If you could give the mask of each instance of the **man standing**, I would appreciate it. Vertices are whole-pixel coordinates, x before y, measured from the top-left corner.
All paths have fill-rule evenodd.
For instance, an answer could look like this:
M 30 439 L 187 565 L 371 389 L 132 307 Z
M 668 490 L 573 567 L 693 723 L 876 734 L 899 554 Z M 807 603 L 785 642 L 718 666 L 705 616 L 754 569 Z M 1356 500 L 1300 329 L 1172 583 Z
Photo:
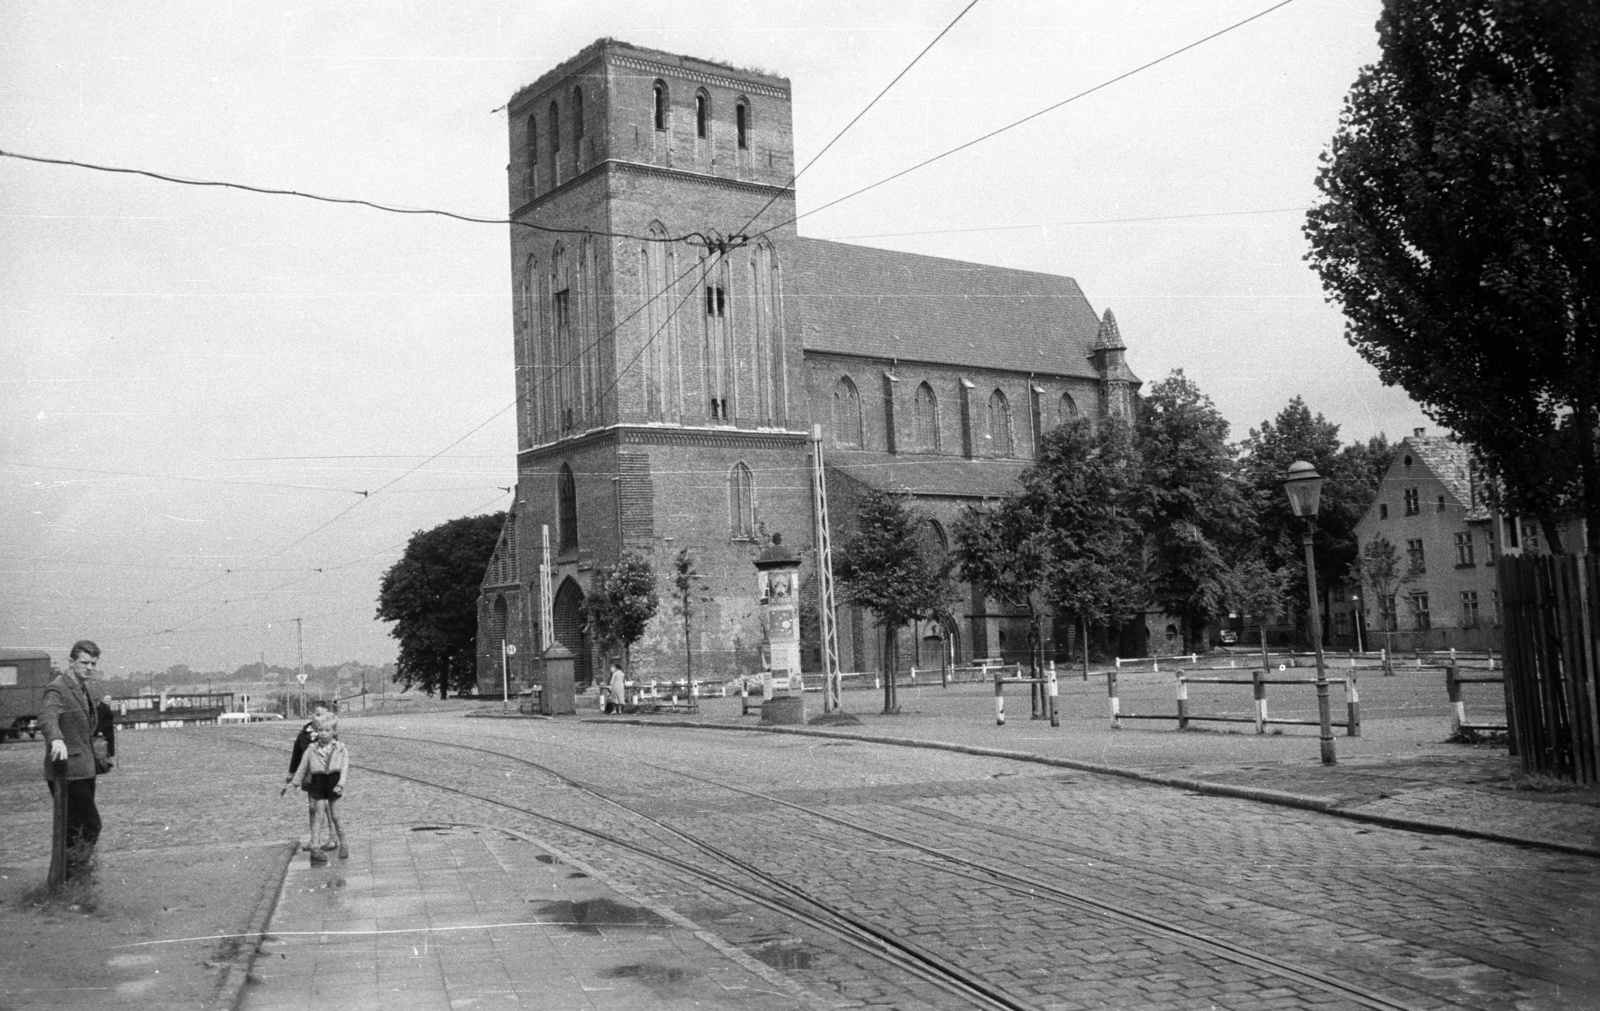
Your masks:
M 53 679 L 44 691 L 40 720 L 48 746 L 43 770 L 52 795 L 62 786 L 51 773 L 55 762 L 66 761 L 67 879 L 92 872 L 94 849 L 103 826 L 95 804 L 97 765 L 93 742 L 97 731 L 103 731 L 108 759 L 114 755 L 114 733 L 89 683 L 98 669 L 99 647 L 92 641 L 80 640 L 71 647 L 68 672 Z

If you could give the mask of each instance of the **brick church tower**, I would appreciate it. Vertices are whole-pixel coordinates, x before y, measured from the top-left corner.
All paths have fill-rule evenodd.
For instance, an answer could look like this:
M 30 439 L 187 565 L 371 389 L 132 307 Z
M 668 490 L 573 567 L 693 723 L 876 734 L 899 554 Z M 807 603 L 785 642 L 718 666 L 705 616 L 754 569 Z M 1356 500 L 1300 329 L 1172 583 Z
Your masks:
M 509 104 L 509 175 L 519 439 L 517 500 L 497 557 L 521 560 L 491 567 L 488 629 L 518 645 L 518 657 L 535 656 L 542 529 L 549 526 L 554 567 L 552 611 L 555 637 L 579 654 L 579 680 L 593 672 L 577 609 L 596 567 L 610 564 L 623 549 L 653 553 L 658 572 L 684 547 L 712 585 L 749 590 L 761 527 L 783 531 L 795 545 L 811 543 L 805 476 L 806 414 L 794 388 L 801 361 L 799 342 L 785 330 L 776 248 L 795 235 L 790 94 L 788 80 L 603 39 L 517 92 Z M 773 498 L 757 516 L 753 501 L 753 473 L 786 474 L 795 488 L 791 507 Z M 747 592 L 718 594 L 705 617 L 711 627 L 747 625 Z M 771 232 L 730 251 L 717 250 L 713 236 Z M 485 681 L 498 684 L 499 651 L 479 659 Z M 723 520 L 729 495 L 740 518 L 731 538 Z

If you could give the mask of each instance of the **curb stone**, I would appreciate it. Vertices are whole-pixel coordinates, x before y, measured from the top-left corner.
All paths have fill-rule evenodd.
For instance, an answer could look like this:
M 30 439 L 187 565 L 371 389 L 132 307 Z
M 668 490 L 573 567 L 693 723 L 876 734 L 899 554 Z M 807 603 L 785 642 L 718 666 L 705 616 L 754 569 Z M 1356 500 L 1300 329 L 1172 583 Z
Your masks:
M 780 726 L 735 726 L 680 720 L 616 718 L 582 720 L 591 723 L 797 735 L 866 742 L 890 746 L 930 749 L 1044 765 L 1124 778 L 1199 793 L 1294 808 L 1394 829 L 1509 844 L 1600 859 L 1600 848 L 1533 838 L 1488 830 L 1339 807 L 1335 798 L 1306 796 L 1265 788 L 1211 782 L 1206 780 L 1149 772 L 1076 759 L 1058 758 L 1023 752 L 937 741 Z
M 236 1011 L 241 1002 L 244 988 L 250 977 L 250 972 L 264 940 L 272 917 L 279 903 L 289 867 L 299 848 L 298 841 L 281 843 L 278 848 L 279 865 L 275 877 L 269 874 L 249 920 L 239 935 L 241 939 L 237 949 L 223 970 L 210 1006 L 220 1011 Z

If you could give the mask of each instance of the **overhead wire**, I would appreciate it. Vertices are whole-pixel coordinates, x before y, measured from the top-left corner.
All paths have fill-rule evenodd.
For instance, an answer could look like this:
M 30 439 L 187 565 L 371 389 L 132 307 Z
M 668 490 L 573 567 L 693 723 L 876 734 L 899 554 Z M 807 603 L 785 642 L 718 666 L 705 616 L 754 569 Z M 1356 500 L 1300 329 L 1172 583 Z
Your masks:
M 359 198 L 333 197 L 298 190 L 261 186 L 218 180 L 191 179 L 143 169 L 96 164 L 72 159 L 44 157 L 0 149 L 0 156 L 34 163 L 72 167 L 107 173 L 139 176 L 175 184 L 206 188 L 224 188 L 265 195 L 286 196 L 332 204 L 358 206 L 389 213 L 405 215 L 436 216 L 468 223 L 514 226 L 551 234 L 574 234 L 662 243 L 683 243 L 695 245 L 713 245 L 717 240 L 701 232 L 692 232 L 677 236 L 646 236 L 584 228 L 561 228 L 536 224 L 511 218 L 494 218 L 464 214 L 439 209 L 404 207 Z
M 1271 6 L 1175 50 L 996 129 L 979 136 L 812 209 L 799 213 L 746 239 L 753 241 L 806 217 L 854 198 L 983 142 L 991 139 L 1103 89 L 1174 58 L 1186 52 L 1240 28 L 1296 1 L 1281 0 Z
M 1248 210 L 1094 219 L 942 229 L 860 234 L 828 237 L 828 241 L 841 241 L 880 238 L 887 238 L 1037 229 L 1041 228 L 1153 222 L 1245 216 L 1280 213 L 1303 212 L 1309 210 L 1309 206 L 1297 206 Z
M 902 79 L 980 0 L 971 0 L 894 78 L 823 146 L 802 168 L 795 172 L 780 190 L 772 194 L 759 210 L 737 230 L 736 235 L 741 235 L 772 206 L 782 192 L 790 190 L 804 173 L 822 157 Z

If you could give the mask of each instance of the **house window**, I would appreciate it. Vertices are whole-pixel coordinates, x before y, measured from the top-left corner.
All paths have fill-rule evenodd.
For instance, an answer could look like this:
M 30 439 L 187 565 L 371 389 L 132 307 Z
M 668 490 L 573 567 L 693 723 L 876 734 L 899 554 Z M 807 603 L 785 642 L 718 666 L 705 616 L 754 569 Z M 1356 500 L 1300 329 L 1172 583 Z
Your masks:
M 1501 625 L 1502 619 L 1500 596 L 1497 589 L 1491 589 L 1490 591 L 1493 619 L 1494 625 Z
M 1474 628 L 1479 626 L 1479 608 L 1478 595 L 1476 591 L 1461 591 L 1462 625 L 1466 628 Z
M 725 289 L 720 286 L 708 285 L 705 290 L 705 298 L 706 316 L 716 318 L 720 318 L 725 315 L 726 301 Z
M 1420 511 L 1419 498 L 1419 491 L 1415 488 L 1404 489 L 1405 516 L 1417 515 Z
M 696 136 L 703 139 L 707 137 L 710 101 L 707 94 L 703 92 L 696 95 Z
M 1474 557 L 1473 542 L 1471 532 L 1459 532 L 1454 535 L 1458 559 L 1457 566 L 1461 567 L 1474 566 Z
M 1429 598 L 1426 592 L 1417 592 L 1410 595 L 1410 600 L 1414 630 L 1426 630 L 1431 628 L 1431 620 L 1429 610 Z
M 750 470 L 742 463 L 738 463 L 731 471 L 729 481 L 729 493 L 731 532 L 732 537 L 744 539 L 753 538 L 755 534 L 753 495 L 753 478 Z
M 833 406 L 833 424 L 836 446 L 859 448 L 863 442 L 859 392 L 849 377 L 841 377 L 835 387 Z
M 1070 394 L 1064 392 L 1060 399 L 1058 409 L 1058 424 L 1064 424 L 1078 415 L 1078 408 Z
M 939 448 L 939 433 L 936 396 L 928 383 L 924 382 L 919 385 L 914 402 L 914 443 L 917 450 L 937 452 Z
M 1388 595 L 1379 598 L 1380 620 L 1384 629 L 1388 631 L 1398 631 L 1398 622 L 1397 599 L 1395 595 Z
M 990 439 L 992 452 L 995 456 L 1009 457 L 1013 455 L 1012 421 L 1009 403 L 1003 392 L 997 388 L 990 396 L 988 406 L 988 426 L 986 438 Z
M 1522 538 L 1525 552 L 1530 554 L 1539 552 L 1539 529 L 1535 521 L 1527 520 L 1520 520 Z
M 1518 524 L 1519 522 L 1515 516 L 1507 516 L 1504 521 L 1506 525 L 1507 541 L 1508 548 L 1513 549 L 1519 549 Z
M 560 150 L 560 135 L 559 112 L 557 104 L 553 101 L 549 105 L 548 117 L 552 154 Z
M 657 80 L 653 89 L 653 111 L 654 129 L 659 132 L 664 132 L 667 128 L 668 93 L 665 83 Z
M 584 136 L 583 96 L 580 88 L 575 88 L 573 95 L 573 131 L 574 149 L 577 150 Z
M 1425 562 L 1423 541 L 1419 539 L 1411 539 L 1406 542 L 1408 555 L 1412 571 L 1419 573 L 1425 572 Z
M 1484 531 L 1485 539 L 1486 553 L 1485 566 L 1494 566 L 1496 562 L 1496 538 L 1494 529 L 1491 527 Z
M 748 106 L 742 101 L 736 105 L 736 121 L 737 145 L 739 149 L 748 149 L 748 133 L 749 117 Z
M 558 529 L 560 550 L 575 550 L 578 545 L 578 529 L 576 493 L 573 473 L 569 465 L 563 463 L 558 473 Z
M 1441 495 L 1437 497 L 1437 511 L 1444 512 L 1447 508 L 1446 500 L 1445 496 Z
M 1388 519 L 1388 507 L 1386 503 L 1379 503 L 1379 519 Z

